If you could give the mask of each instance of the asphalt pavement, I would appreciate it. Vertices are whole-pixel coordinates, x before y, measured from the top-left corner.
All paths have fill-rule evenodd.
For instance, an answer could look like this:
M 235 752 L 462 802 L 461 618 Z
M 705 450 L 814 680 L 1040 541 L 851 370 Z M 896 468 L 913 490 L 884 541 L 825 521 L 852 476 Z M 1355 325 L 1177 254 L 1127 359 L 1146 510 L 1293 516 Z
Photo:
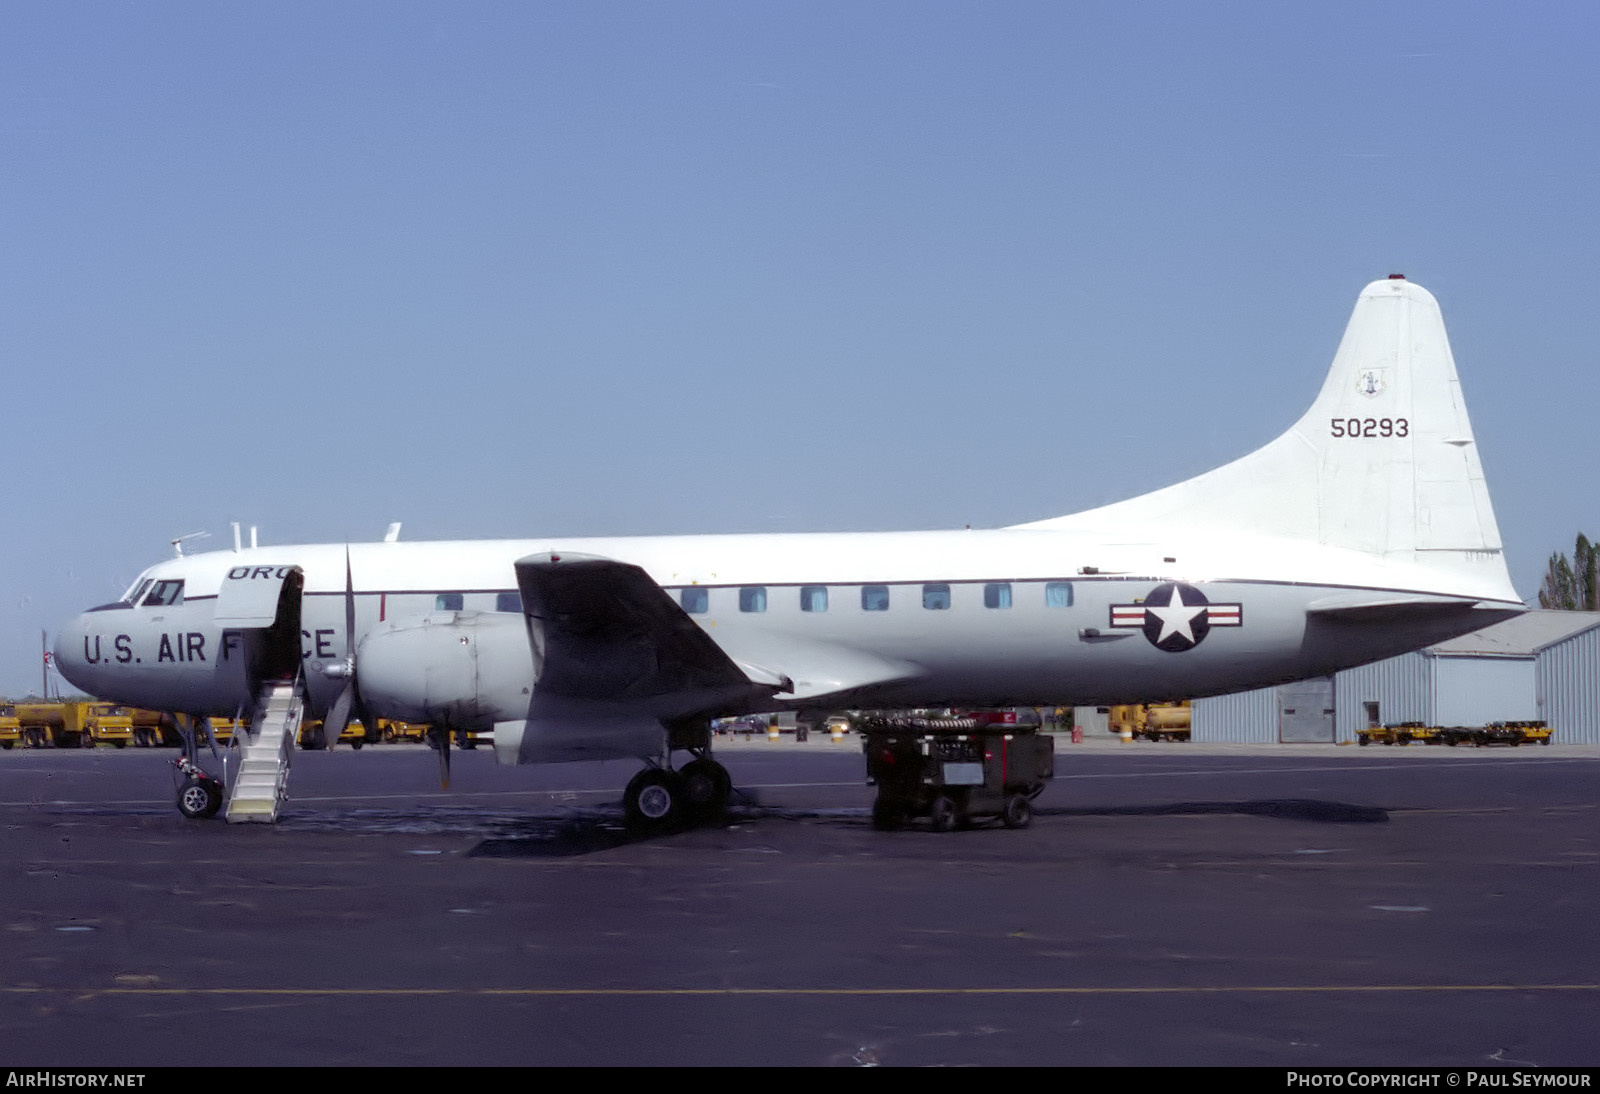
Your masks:
M 859 742 L 806 741 L 733 741 L 718 746 L 739 790 L 724 823 L 641 840 L 622 830 L 618 796 L 636 765 L 616 763 L 500 769 L 485 751 L 456 754 L 451 791 L 440 791 L 435 756 L 417 744 L 297 754 L 283 820 L 270 828 L 181 819 L 164 750 L 15 750 L 0 754 L 0 871 L 6 943 L 0 947 L 0 1066 L 524 1064 L 1544 1066 L 1600 1063 L 1600 967 L 1593 926 L 1600 895 L 1600 750 L 1569 747 L 1490 749 L 1216 746 L 1098 741 L 1058 749 L 1057 770 L 1028 829 L 874 831 Z

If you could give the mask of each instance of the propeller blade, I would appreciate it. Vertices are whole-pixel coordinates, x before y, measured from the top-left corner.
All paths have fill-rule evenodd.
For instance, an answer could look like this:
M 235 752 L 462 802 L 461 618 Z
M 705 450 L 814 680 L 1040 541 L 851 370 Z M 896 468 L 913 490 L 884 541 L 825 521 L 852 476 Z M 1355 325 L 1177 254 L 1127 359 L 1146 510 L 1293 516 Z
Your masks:
M 346 547 L 345 627 L 346 651 L 346 657 L 353 659 L 355 651 L 353 644 L 353 640 L 355 629 L 355 605 L 349 543 Z
M 341 691 L 326 716 L 323 725 L 324 747 L 331 750 L 333 745 L 344 731 L 349 722 L 351 710 L 355 700 L 355 684 L 353 678 Z
M 360 703 L 355 672 L 354 634 L 355 630 L 355 607 L 349 543 L 346 543 L 346 576 L 344 600 L 345 614 L 345 662 L 349 682 L 339 695 L 324 721 L 323 730 L 323 747 L 331 752 L 349 724 L 351 709 L 355 707 L 364 727 L 373 724 L 366 720 L 364 705 Z
M 448 730 L 433 726 L 428 733 L 430 745 L 436 749 L 439 755 L 441 785 L 441 789 L 448 790 L 450 782 L 450 734 Z

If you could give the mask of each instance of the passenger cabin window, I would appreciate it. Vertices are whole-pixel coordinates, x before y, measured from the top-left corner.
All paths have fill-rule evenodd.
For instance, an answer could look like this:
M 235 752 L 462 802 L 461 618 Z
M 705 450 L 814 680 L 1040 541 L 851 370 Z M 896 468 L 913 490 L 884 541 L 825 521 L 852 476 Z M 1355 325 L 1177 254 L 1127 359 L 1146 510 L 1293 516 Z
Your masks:
M 435 611 L 463 611 L 464 599 L 464 593 L 443 593 L 436 595 Z
M 703 614 L 709 611 L 709 596 L 707 588 L 697 587 L 688 587 L 681 590 L 679 595 L 680 603 L 684 611 L 691 614 Z
M 155 583 L 153 587 L 144 600 L 144 606 L 170 606 L 182 604 L 184 584 L 183 580 L 164 580 Z
M 949 584 L 928 584 L 923 586 L 922 595 L 923 607 L 928 610 L 948 610 L 951 606 L 951 593 Z
M 864 611 L 872 612 L 887 611 L 889 607 L 889 590 L 887 585 L 867 585 L 862 587 L 861 594 L 861 606 Z
M 766 611 L 767 603 L 767 591 L 765 587 L 742 587 L 739 592 L 739 611 L 746 613 L 761 613 Z
M 1047 582 L 1045 589 L 1046 607 L 1071 607 L 1073 602 L 1072 587 L 1070 582 Z
M 520 592 L 499 592 L 496 599 L 496 612 L 521 614 L 523 609 Z
M 1009 609 L 1012 605 L 1012 591 L 1009 583 L 989 583 L 984 585 L 984 607 L 991 609 Z
M 800 599 L 802 611 L 809 612 L 826 612 L 828 608 L 828 590 L 826 586 L 812 585 L 802 587 L 800 591 Z

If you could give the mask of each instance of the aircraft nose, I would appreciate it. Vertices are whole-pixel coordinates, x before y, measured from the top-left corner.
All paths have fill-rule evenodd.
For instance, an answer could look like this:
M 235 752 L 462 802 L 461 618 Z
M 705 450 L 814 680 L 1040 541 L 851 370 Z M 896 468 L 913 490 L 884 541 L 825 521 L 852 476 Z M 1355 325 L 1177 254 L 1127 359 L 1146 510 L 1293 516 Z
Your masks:
M 68 682 L 81 691 L 91 694 L 89 666 L 89 627 L 87 614 L 81 614 L 59 627 L 54 648 L 52 662 L 56 669 Z

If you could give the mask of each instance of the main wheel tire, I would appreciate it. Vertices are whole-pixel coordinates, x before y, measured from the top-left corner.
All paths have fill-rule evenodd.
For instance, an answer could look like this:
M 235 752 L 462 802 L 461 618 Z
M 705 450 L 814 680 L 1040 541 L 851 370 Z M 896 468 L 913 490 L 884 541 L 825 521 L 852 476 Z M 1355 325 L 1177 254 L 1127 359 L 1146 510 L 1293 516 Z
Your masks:
M 675 774 L 656 768 L 647 768 L 631 780 L 623 795 L 628 826 L 641 831 L 650 832 L 664 831 L 674 827 L 681 817 L 684 804 L 682 783 Z
M 1006 798 L 1003 806 L 1002 821 L 1007 828 L 1018 829 L 1027 827 L 1031 822 L 1033 811 L 1031 804 L 1027 797 L 1021 794 L 1012 794 Z
M 693 815 L 700 818 L 718 818 L 726 809 L 731 792 L 731 778 L 725 768 L 714 760 L 701 758 L 692 761 L 681 769 L 678 773 L 685 808 Z
M 206 819 L 215 815 L 221 804 L 222 799 L 221 788 L 212 780 L 191 777 L 185 781 L 179 792 L 177 802 L 180 813 L 191 819 Z
M 955 830 L 961 820 L 961 813 L 954 801 L 948 795 L 939 795 L 932 802 L 930 808 L 930 817 L 933 829 L 938 832 L 949 832 Z

